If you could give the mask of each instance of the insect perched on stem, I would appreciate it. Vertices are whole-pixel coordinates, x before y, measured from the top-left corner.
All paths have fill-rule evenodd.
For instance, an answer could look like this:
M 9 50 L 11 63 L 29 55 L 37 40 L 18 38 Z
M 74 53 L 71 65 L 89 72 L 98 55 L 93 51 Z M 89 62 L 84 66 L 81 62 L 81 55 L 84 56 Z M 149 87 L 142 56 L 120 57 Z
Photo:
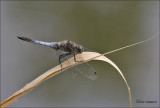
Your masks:
M 65 56 L 73 55 L 74 57 L 74 61 L 77 62 L 81 62 L 84 60 L 77 60 L 76 58 L 76 54 L 81 54 L 84 50 L 84 48 L 80 45 L 77 44 L 77 43 L 70 41 L 66 40 L 58 42 L 46 42 L 35 40 L 33 40 L 29 38 L 18 36 L 17 36 L 18 38 L 24 41 L 36 44 L 47 46 L 52 48 L 56 50 L 57 51 L 62 51 L 66 53 L 64 53 L 59 55 L 59 64 L 61 64 L 61 68 L 62 68 L 61 59 L 64 58 L 67 60 L 67 57 Z M 91 79 L 95 80 L 97 76 L 96 77 L 96 73 L 94 69 L 87 63 L 84 64 L 87 64 L 87 68 L 90 70 L 86 70 L 89 72 L 86 74 L 84 75 Z M 91 75 L 86 75 L 89 74 L 90 74 L 91 72 Z M 92 76 L 92 77 L 89 76 L 93 75 Z

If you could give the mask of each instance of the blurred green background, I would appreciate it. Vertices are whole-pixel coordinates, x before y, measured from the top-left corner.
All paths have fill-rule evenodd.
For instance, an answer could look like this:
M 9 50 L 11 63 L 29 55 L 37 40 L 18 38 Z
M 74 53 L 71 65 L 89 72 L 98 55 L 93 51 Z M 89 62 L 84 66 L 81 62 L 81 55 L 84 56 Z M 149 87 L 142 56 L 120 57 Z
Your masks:
M 85 47 L 97 52 L 102 53 L 106 52 L 146 39 L 157 33 L 159 30 L 159 5 L 158 1 L 2 1 L 1 4 L 1 101 L 3 101 L 15 92 L 34 79 L 46 71 L 58 64 L 57 59 L 56 52 L 49 48 L 42 46 L 35 45 L 18 40 L 16 36 L 23 36 L 42 41 L 52 41 L 71 40 L 80 44 Z M 94 67 L 97 72 L 98 79 L 94 81 L 90 80 L 83 76 L 78 76 L 74 79 L 71 72 L 65 72 L 54 77 L 46 81 L 23 97 L 11 105 L 11 107 L 89 107 L 129 107 L 128 91 L 123 80 L 117 71 L 109 64 L 99 61 L 91 61 L 90 64 Z M 132 101 L 133 107 L 158 107 L 159 103 L 159 37 L 157 37 L 146 43 L 107 55 L 107 57 L 117 64 L 124 74 L 130 86 L 132 94 Z M 137 99 L 156 101 L 158 103 L 136 103 Z

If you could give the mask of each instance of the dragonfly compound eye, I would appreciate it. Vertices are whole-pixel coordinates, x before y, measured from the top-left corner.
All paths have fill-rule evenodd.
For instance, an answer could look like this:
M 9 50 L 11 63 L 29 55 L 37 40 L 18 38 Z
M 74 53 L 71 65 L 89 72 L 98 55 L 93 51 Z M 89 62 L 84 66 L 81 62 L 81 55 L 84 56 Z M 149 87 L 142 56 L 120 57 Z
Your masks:
M 78 45 L 77 48 L 78 52 L 81 53 L 85 50 L 84 49 L 81 45 Z

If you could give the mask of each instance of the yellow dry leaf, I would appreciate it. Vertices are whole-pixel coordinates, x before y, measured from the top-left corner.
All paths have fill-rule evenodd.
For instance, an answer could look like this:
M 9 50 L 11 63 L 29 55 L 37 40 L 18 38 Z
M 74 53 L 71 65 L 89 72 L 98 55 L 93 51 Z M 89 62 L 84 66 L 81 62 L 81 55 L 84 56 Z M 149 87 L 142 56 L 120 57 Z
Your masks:
M 99 60 L 104 61 L 109 63 L 114 67 L 117 69 L 117 70 L 121 75 L 125 81 L 127 85 L 128 89 L 129 87 L 125 78 L 120 70 L 111 60 L 104 56 L 100 56 L 102 55 L 96 52 L 83 52 L 83 53 L 76 55 L 76 59 L 79 61 L 81 61 L 83 56 L 83 60 L 84 62 L 76 62 L 74 61 L 74 57 L 73 57 L 69 59 L 67 60 L 69 61 L 64 61 L 62 64 L 63 68 L 61 68 L 61 65 L 59 65 L 51 69 L 44 73 L 40 76 L 28 84 L 25 84 L 27 85 L 15 93 L 5 101 L 1 103 L 1 107 L 6 107 L 13 103 L 14 102 L 27 93 L 37 86 L 44 81 L 62 72 L 67 69 L 72 67 L 73 66 L 78 65 L 85 62 L 85 61 L 88 61 L 93 59 L 94 60 Z

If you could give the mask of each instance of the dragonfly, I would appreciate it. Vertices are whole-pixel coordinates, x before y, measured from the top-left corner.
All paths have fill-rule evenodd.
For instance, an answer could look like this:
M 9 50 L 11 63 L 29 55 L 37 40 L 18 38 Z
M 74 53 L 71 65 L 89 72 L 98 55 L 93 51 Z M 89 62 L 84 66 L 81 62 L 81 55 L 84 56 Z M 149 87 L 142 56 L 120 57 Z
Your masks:
M 77 62 L 82 62 L 83 60 L 80 61 L 76 59 L 76 55 L 79 54 L 80 54 L 86 50 L 83 49 L 85 48 L 80 45 L 74 42 L 67 40 L 65 40 L 57 42 L 45 42 L 37 40 L 33 40 L 29 38 L 20 36 L 17 36 L 18 39 L 19 37 L 19 39 L 30 43 L 42 45 L 47 46 L 57 51 L 63 52 L 65 53 L 60 53 L 59 56 L 59 64 L 61 64 L 61 68 L 63 68 L 61 63 L 62 63 L 61 59 L 64 58 L 67 60 L 68 59 L 67 56 L 72 56 L 74 57 L 74 61 Z M 97 77 L 96 72 L 92 66 L 91 66 L 86 62 L 85 62 L 82 68 L 85 68 L 85 72 L 81 72 L 81 70 L 76 68 L 75 66 L 74 69 L 75 67 L 77 72 L 77 69 L 81 73 L 85 74 L 86 77 L 90 79 L 95 80 Z

